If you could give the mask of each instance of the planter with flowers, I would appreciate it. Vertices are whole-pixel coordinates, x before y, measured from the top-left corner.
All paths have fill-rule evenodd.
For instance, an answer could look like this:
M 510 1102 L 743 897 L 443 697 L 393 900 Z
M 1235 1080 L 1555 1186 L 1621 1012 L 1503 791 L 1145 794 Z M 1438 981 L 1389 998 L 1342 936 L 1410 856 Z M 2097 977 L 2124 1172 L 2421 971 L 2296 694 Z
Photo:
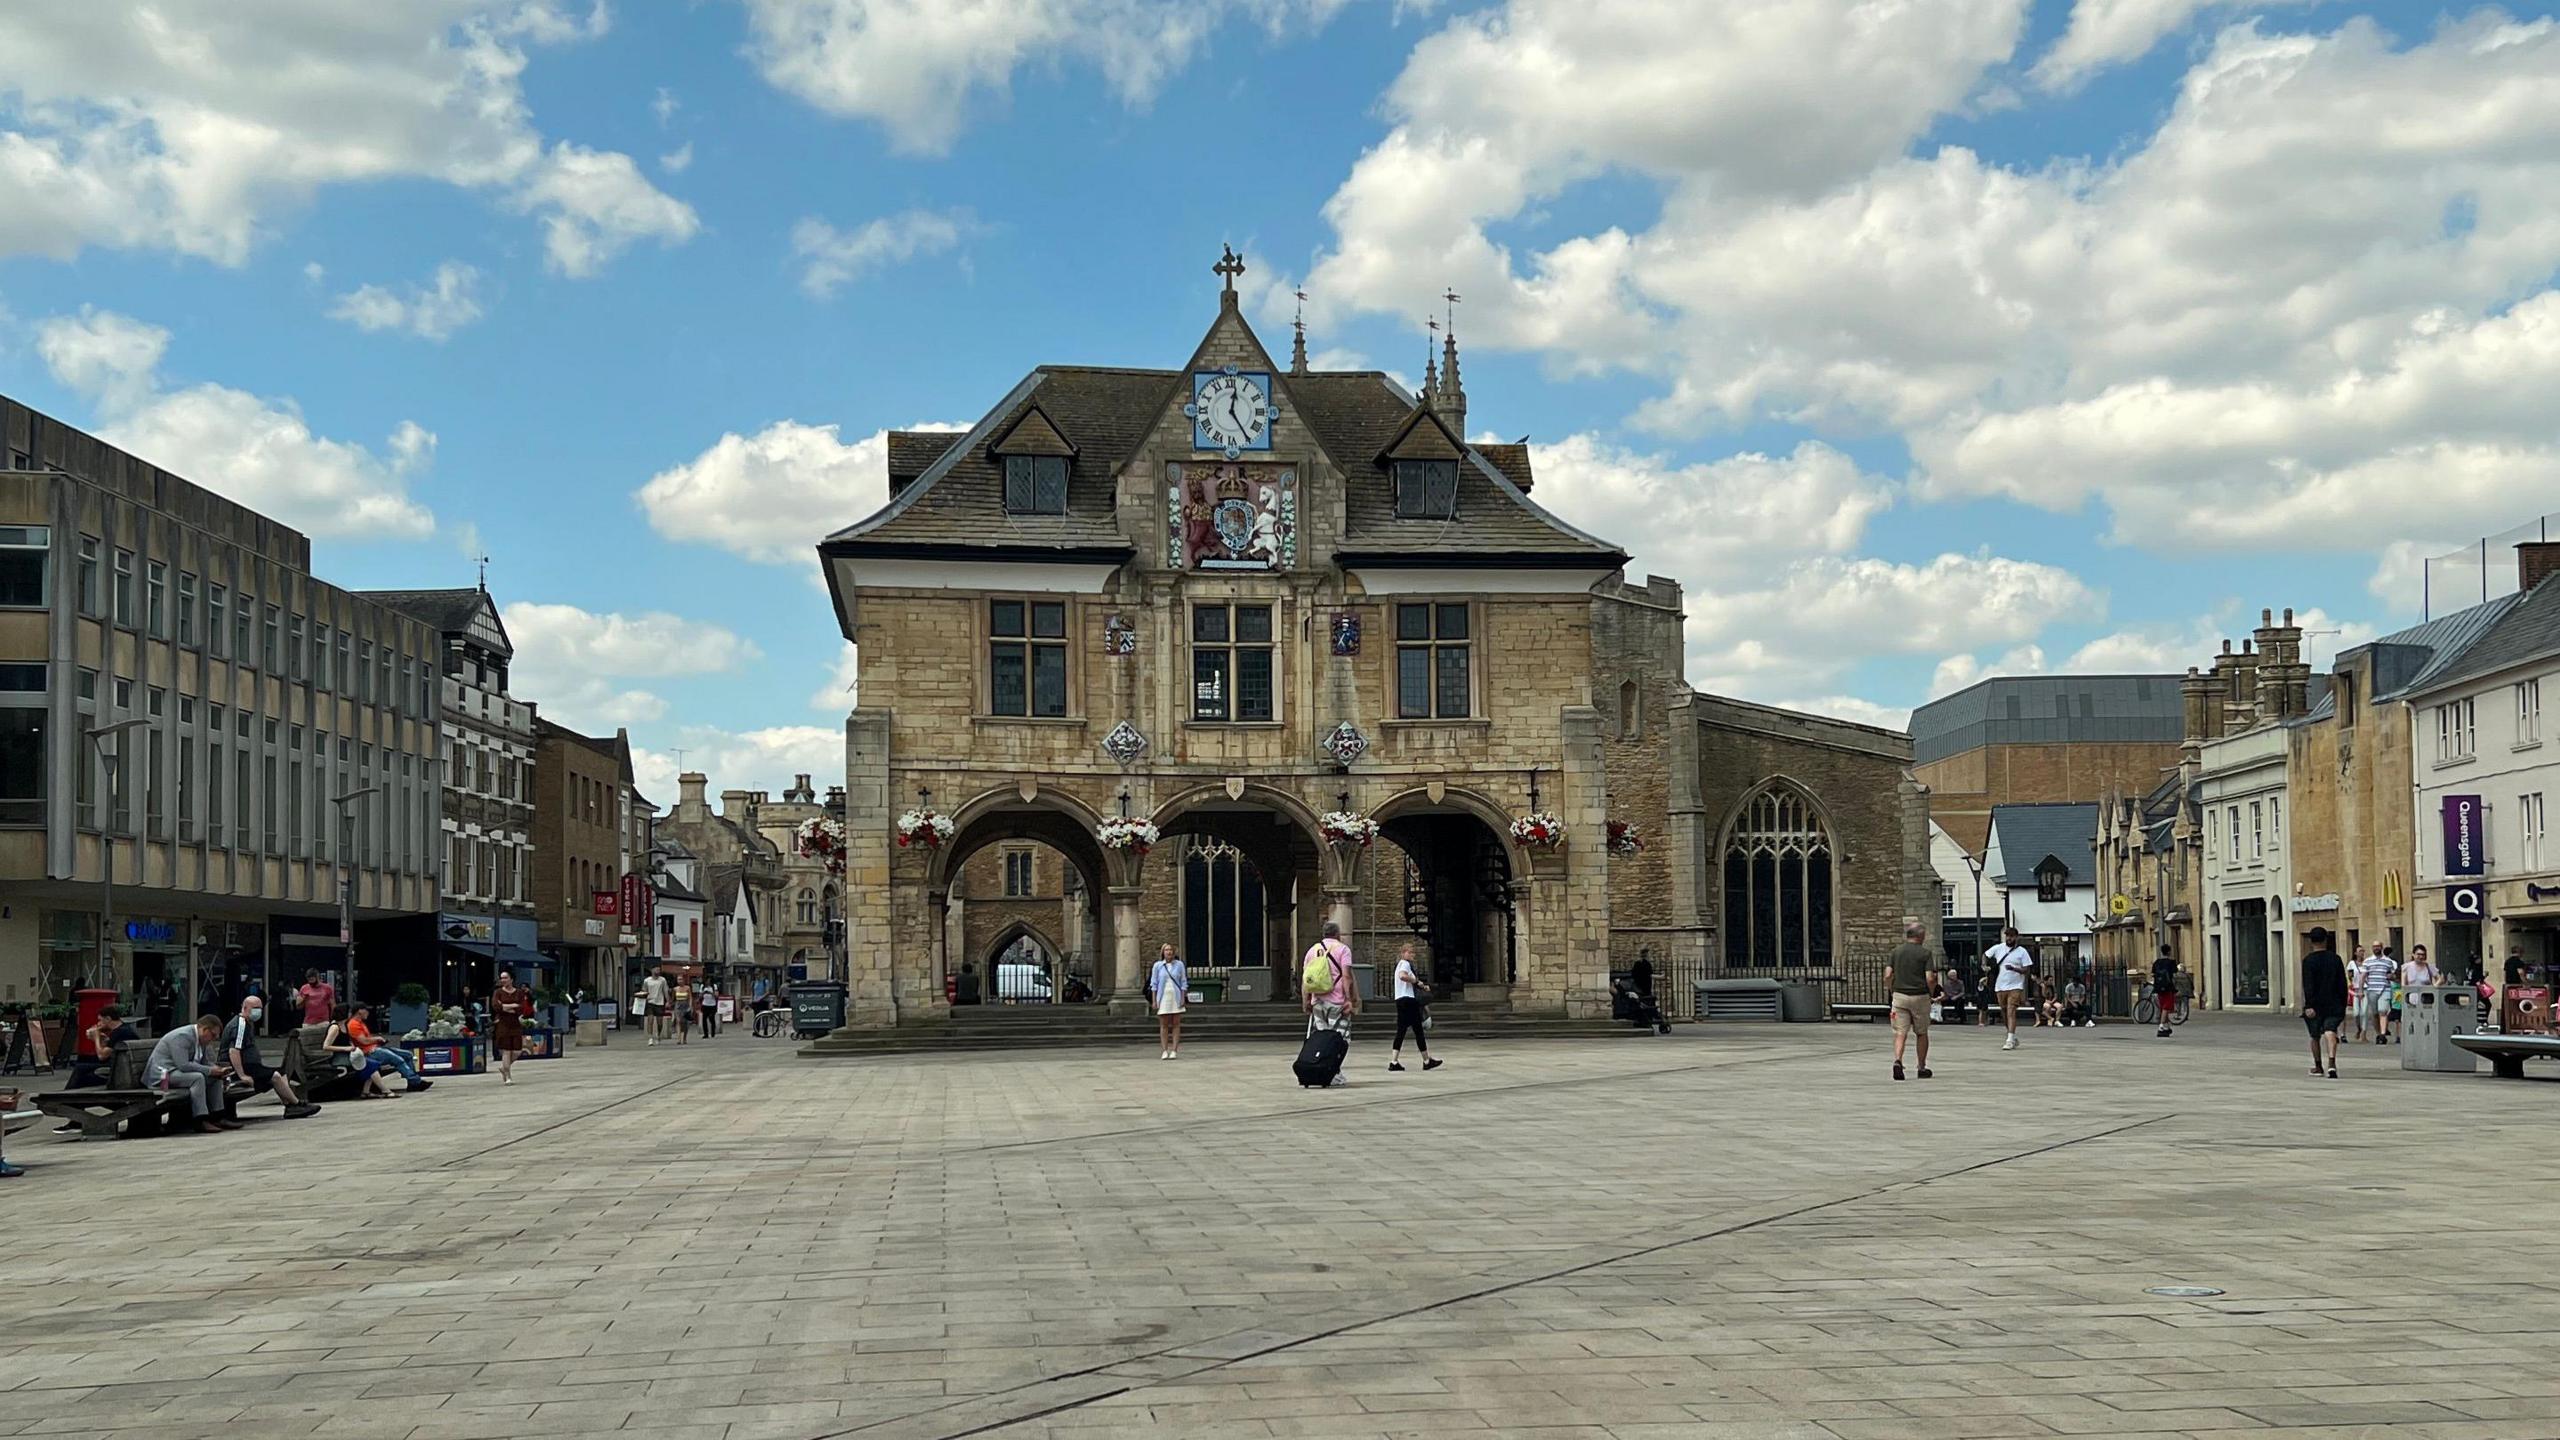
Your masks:
M 831 817 L 820 816 L 805 820 L 797 829 L 794 836 L 795 851 L 800 857 L 821 860 L 830 876 L 842 877 L 846 869 L 846 833 L 841 822 Z
M 1607 822 L 1607 849 L 1611 855 L 1632 855 L 1640 853 L 1644 847 L 1642 838 L 1636 826 L 1630 822 L 1612 819 Z
M 1551 812 L 1540 810 L 1531 812 L 1512 822 L 1509 831 L 1516 842 L 1534 849 L 1553 849 L 1561 846 L 1565 840 L 1567 828 L 1564 821 Z
M 919 807 L 902 813 L 896 820 L 896 842 L 902 848 L 917 847 L 929 850 L 936 850 L 956 834 L 956 826 L 950 817 L 929 808 Z
M 1122 852 L 1133 857 L 1144 857 L 1161 838 L 1160 828 L 1149 819 L 1113 818 L 1104 820 L 1097 826 L 1096 835 L 1099 842 L 1105 849 Z
M 1334 811 L 1320 815 L 1318 822 L 1319 832 L 1326 842 L 1338 845 L 1366 848 L 1373 844 L 1380 832 L 1380 826 L 1374 819 L 1356 812 Z

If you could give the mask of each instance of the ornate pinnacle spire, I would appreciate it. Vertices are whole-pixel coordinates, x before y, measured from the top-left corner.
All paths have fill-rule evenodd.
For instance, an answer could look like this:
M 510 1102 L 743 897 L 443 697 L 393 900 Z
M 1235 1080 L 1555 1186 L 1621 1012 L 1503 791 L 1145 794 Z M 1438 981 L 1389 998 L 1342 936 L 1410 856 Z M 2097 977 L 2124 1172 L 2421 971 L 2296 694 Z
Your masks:
M 1461 297 L 1451 289 L 1442 296 L 1448 307 L 1448 324 L 1445 333 L 1443 363 L 1440 379 L 1441 391 L 1438 397 L 1438 408 L 1448 415 L 1463 441 L 1467 402 L 1460 375 L 1460 362 L 1454 327 L 1454 307 Z
M 1291 374 L 1305 374 L 1308 369 L 1303 312 L 1303 307 L 1307 294 L 1302 288 L 1294 291 L 1297 303 L 1297 311 L 1293 321 L 1293 346 Z
M 1433 408 L 1440 387 L 1437 366 L 1437 342 L 1440 326 L 1438 320 L 1428 320 L 1425 327 L 1432 333 L 1426 343 L 1426 368 L 1421 387 L 1421 404 L 1423 408 Z

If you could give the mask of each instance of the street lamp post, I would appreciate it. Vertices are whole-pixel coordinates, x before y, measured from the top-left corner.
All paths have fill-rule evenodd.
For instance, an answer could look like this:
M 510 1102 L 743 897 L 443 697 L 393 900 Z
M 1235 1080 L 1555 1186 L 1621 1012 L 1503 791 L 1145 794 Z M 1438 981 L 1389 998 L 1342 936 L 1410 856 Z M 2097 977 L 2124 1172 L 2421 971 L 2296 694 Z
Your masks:
M 379 794 L 382 787 L 375 785 L 337 794 L 331 800 L 339 809 L 341 838 L 340 853 L 341 880 L 339 889 L 341 936 L 346 982 L 346 1002 L 350 1005 L 357 1003 L 356 946 L 353 933 L 353 802 Z
M 108 769 L 107 813 L 100 826 L 102 849 L 102 903 L 98 942 L 98 965 L 95 983 L 102 988 L 116 989 L 111 934 L 113 923 L 113 823 L 122 788 L 122 735 L 148 725 L 148 718 L 136 716 L 85 729 L 83 734 L 98 750 Z M 110 735 L 118 738 L 112 754 L 104 743 Z
M 1978 857 L 1968 852 L 1960 852 L 1973 879 L 1974 901 L 1971 918 L 1972 924 L 1968 944 L 1969 949 L 1979 950 L 1981 937 L 1982 915 L 1981 886 L 1988 857 Z

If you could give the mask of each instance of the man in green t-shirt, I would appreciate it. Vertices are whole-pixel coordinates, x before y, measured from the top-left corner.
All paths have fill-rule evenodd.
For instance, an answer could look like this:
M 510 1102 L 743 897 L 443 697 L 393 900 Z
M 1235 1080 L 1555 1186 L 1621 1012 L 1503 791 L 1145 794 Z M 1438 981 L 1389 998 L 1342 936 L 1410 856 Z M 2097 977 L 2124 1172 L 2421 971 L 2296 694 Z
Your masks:
M 1932 1078 L 1928 1057 L 1933 954 L 1924 943 L 1926 928 L 1916 921 L 1906 926 L 1905 940 L 1890 953 L 1885 976 L 1890 994 L 1890 1017 L 1894 1040 L 1893 1080 L 1905 1079 L 1904 1055 L 1915 1035 L 1917 1072 L 1920 1079 Z

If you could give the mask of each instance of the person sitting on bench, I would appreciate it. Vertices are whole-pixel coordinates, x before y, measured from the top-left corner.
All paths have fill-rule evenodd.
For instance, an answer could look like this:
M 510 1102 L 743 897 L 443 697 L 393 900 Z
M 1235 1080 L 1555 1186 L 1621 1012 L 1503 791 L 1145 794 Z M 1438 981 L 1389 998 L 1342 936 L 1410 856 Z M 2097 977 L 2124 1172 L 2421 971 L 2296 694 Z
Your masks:
M 146 1065 L 144 1079 L 149 1088 L 187 1094 L 197 1131 L 207 1134 L 244 1128 L 230 1116 L 226 1084 L 229 1068 L 214 1062 L 214 1042 L 223 1022 L 216 1016 L 205 1013 L 191 1026 L 174 1029 L 156 1042 Z
M 257 1044 L 264 1011 L 264 999 L 254 993 L 243 997 L 239 1015 L 226 1025 L 221 1048 L 230 1066 L 254 1088 L 271 1088 L 283 1105 L 286 1118 L 302 1118 L 319 1113 L 320 1107 L 299 1097 L 288 1077 L 263 1063 Z
M 425 1091 L 433 1084 L 419 1075 L 412 1058 L 404 1047 L 388 1043 L 372 1033 L 367 1022 L 370 1016 L 369 1006 L 357 1004 L 349 1006 L 344 1028 L 362 1056 L 363 1068 L 370 1073 L 388 1069 L 401 1075 L 410 1091 Z
M 124 1017 L 120 1006 L 111 1004 L 103 1008 L 98 1019 L 87 1032 L 93 1054 L 75 1056 L 66 1090 L 105 1088 L 109 1085 L 115 1055 L 122 1043 L 140 1038 L 134 1027 Z M 55 1128 L 54 1134 L 81 1134 L 82 1126 L 76 1121 L 66 1121 Z

